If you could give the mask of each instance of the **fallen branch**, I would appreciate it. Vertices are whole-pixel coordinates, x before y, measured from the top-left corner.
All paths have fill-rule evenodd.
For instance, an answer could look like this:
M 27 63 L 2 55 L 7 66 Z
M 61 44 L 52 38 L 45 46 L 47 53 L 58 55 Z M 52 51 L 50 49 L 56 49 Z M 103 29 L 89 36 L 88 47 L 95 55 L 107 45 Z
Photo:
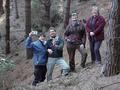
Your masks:
M 108 87 L 115 84 L 119 84 L 120 82 L 116 82 L 114 83 L 110 83 L 112 84 L 105 85 L 99 88 L 100 90 L 104 88 Z

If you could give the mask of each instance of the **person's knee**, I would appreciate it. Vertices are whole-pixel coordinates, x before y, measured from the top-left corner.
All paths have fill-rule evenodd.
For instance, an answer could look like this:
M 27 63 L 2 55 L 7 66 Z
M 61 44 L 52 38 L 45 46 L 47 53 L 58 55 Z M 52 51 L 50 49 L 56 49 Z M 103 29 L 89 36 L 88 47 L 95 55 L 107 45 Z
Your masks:
M 70 69 L 69 65 L 67 63 L 65 64 L 64 65 L 63 69 L 68 70 Z

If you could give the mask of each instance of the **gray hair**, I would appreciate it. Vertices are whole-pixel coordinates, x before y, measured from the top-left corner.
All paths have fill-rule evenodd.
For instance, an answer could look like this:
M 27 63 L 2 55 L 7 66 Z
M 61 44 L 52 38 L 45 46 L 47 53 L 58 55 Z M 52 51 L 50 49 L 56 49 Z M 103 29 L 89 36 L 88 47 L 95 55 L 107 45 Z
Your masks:
M 98 7 L 97 6 L 93 6 L 92 9 L 93 10 L 95 10 L 98 14 L 99 16 L 100 14 L 100 12 Z

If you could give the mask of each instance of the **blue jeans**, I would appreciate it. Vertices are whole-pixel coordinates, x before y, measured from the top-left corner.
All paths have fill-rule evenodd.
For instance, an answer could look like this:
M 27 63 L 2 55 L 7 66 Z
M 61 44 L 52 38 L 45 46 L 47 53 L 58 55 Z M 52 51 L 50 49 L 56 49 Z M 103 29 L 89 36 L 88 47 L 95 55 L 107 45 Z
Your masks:
M 90 41 L 90 46 L 91 56 L 92 62 L 101 62 L 101 58 L 100 51 L 99 50 L 102 43 L 102 41 L 97 41 L 93 40 L 95 41 Z
M 68 64 L 67 64 L 63 58 L 48 58 L 47 69 L 47 81 L 52 80 L 52 75 L 55 64 L 59 65 L 62 69 L 62 75 L 67 75 L 68 74 L 70 69 Z

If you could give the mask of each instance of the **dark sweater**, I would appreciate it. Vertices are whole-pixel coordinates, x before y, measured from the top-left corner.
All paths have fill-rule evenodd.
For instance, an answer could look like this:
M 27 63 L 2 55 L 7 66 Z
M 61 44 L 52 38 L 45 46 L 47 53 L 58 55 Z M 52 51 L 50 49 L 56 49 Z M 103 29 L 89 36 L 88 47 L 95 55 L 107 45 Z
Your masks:
M 86 40 L 86 36 L 84 24 L 83 26 L 82 22 L 77 21 L 77 22 L 74 26 L 71 21 L 71 24 L 70 22 L 66 29 L 65 33 L 64 34 L 65 38 L 67 38 L 67 42 L 73 44 L 79 44 L 77 45 L 81 44 L 85 44 Z M 68 42 L 68 40 L 69 40 L 69 41 Z
M 47 44 L 47 49 L 52 49 L 53 53 L 48 55 L 50 56 L 48 57 L 56 58 L 63 57 L 63 51 L 64 41 L 58 36 L 56 36 L 55 39 L 55 44 L 54 46 L 52 42 L 53 40 L 54 39 L 50 39 L 48 40 L 46 46 Z

